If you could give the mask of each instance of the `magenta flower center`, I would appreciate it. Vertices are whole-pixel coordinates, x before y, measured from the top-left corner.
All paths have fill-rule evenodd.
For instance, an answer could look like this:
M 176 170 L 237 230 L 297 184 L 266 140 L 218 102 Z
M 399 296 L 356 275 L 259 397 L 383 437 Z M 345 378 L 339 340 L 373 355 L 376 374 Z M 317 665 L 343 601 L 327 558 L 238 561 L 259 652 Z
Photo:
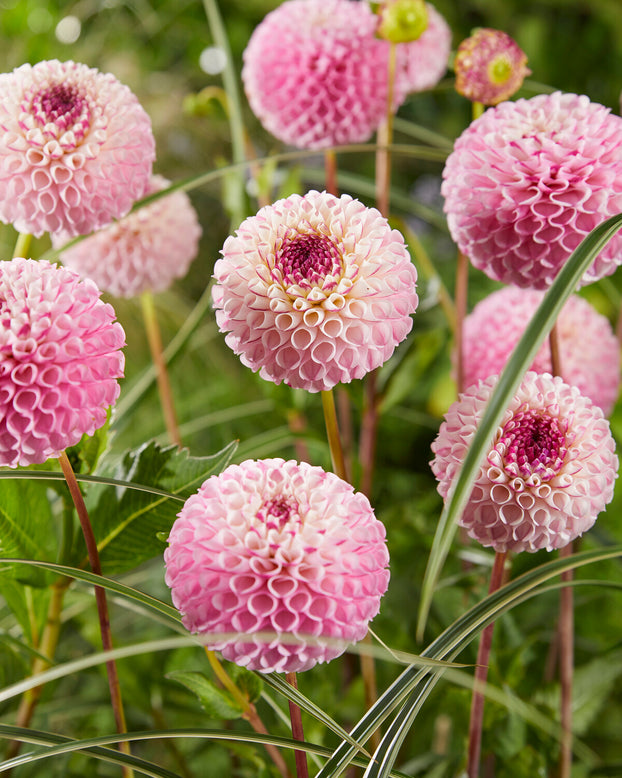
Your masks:
M 261 507 L 257 513 L 257 517 L 265 522 L 266 529 L 281 530 L 292 520 L 300 522 L 297 503 L 293 499 L 280 496 L 266 501 Z
M 321 284 L 329 276 L 339 276 L 342 271 L 342 263 L 341 256 L 337 248 L 329 238 L 319 235 L 297 235 L 292 238 L 286 238 L 276 256 L 275 266 L 279 269 L 286 284 L 295 284 L 305 287 Z
M 565 430 L 559 420 L 540 411 L 531 409 L 516 413 L 504 428 L 497 447 L 503 455 L 504 468 L 509 475 L 528 478 L 536 473 L 543 480 L 548 480 L 558 473 L 562 465 L 567 451 Z
M 24 107 L 26 112 L 34 118 L 37 124 L 45 133 L 57 138 L 67 131 L 72 130 L 77 140 L 82 140 L 90 125 L 90 111 L 88 101 L 74 85 L 61 83 L 50 86 L 35 94 L 32 98 L 29 107 Z

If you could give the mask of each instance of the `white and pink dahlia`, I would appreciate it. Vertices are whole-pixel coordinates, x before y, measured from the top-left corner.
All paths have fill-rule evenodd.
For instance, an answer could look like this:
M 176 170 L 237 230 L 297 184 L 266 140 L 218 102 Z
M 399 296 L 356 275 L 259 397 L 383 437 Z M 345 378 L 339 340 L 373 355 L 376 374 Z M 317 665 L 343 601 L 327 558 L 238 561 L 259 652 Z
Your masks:
M 132 297 L 147 291 L 156 293 L 166 290 L 175 279 L 184 277 L 197 254 L 201 230 L 196 213 L 187 195 L 180 191 L 175 191 L 131 213 L 60 253 L 61 261 L 84 277 L 91 278 L 101 290 L 118 297 Z M 161 176 L 153 175 L 145 195 L 164 190 L 171 183 Z M 61 247 L 68 237 L 65 233 L 58 233 L 53 240 L 54 247 Z
M 389 53 L 389 43 L 375 37 L 378 19 L 366 3 L 347 0 L 287 0 L 266 16 L 254 31 L 245 50 L 242 77 L 246 94 L 252 109 L 266 130 L 285 143 L 301 148 L 320 149 L 335 145 L 368 141 L 386 115 Z M 399 105 L 407 95 L 399 80 L 395 92 L 395 106 Z
M 560 378 L 528 371 L 500 423 L 478 473 L 470 498 L 459 522 L 475 540 L 500 552 L 551 550 L 563 547 L 589 529 L 612 498 L 618 465 L 614 441 L 601 409 Z M 446 498 L 462 464 L 497 381 L 497 376 L 492 376 L 465 391 L 449 409 L 432 448 L 436 458 L 431 463 L 441 497 Z
M 13 467 L 41 463 L 79 441 L 83 434 L 90 435 L 105 423 L 108 409 L 119 396 L 118 380 L 123 374 L 125 336 L 111 306 L 101 301 L 99 291 L 92 281 L 82 281 L 73 271 L 42 261 L 18 258 L 0 263 L 0 465 Z
M 618 397 L 620 384 L 620 347 L 608 318 L 598 313 L 584 298 L 574 295 L 568 299 L 557 320 L 557 329 L 562 377 L 565 382 L 576 387 L 608 416 L 611 412 Z M 477 304 L 464 321 L 463 330 L 464 376 L 465 388 L 491 375 L 500 374 L 528 324 L 544 297 L 544 292 L 513 287 L 506 287 L 493 293 Z M 529 369 L 539 373 L 552 371 L 549 340 L 546 339 Z
M 103 74 L 82 64 L 52 60 L 33 65 L 25 64 L 10 73 L 0 74 L 0 219 L 15 226 L 17 230 L 39 236 L 46 232 L 55 233 L 63 230 L 71 235 L 86 234 L 126 214 L 134 202 L 143 195 L 148 184 L 155 153 L 155 146 L 150 119 L 132 92 L 110 74 Z
M 444 168 L 442 189 L 450 231 L 460 250 L 480 269 L 493 279 L 525 288 L 547 289 L 572 252 L 589 232 L 609 217 L 622 211 L 622 118 L 585 96 L 557 93 L 500 104 L 488 110 L 468 127 L 457 140 Z M 586 284 L 613 273 L 622 259 L 622 236 L 618 235 L 602 250 L 580 282 Z
M 260 672 L 299 672 L 341 655 L 349 643 L 357 641 L 366 635 L 368 622 L 378 613 L 380 601 L 388 586 L 389 576 L 384 526 L 375 517 L 367 498 L 338 477 L 310 464 L 268 458 L 230 466 L 222 474 L 210 477 L 185 503 L 169 535 L 169 545 L 165 553 L 166 580 L 186 628 L 205 637 L 207 647 L 221 651 L 226 659 Z
M 450 27 L 442 15 L 430 4 L 426 2 L 428 22 L 426 29 L 417 40 L 397 45 L 397 77 L 400 93 L 419 92 L 436 86 L 446 72 L 451 52 L 452 35 Z
M 314 392 L 329 389 L 340 382 L 349 382 L 382 365 L 412 329 L 411 315 L 417 306 L 416 274 L 401 234 L 391 228 L 379 212 L 346 195 L 340 197 L 312 191 L 303 196 L 294 195 L 265 207 L 242 223 L 235 236 L 229 236 L 215 265 L 213 296 L 217 322 L 231 348 L 245 364 L 265 379 Z

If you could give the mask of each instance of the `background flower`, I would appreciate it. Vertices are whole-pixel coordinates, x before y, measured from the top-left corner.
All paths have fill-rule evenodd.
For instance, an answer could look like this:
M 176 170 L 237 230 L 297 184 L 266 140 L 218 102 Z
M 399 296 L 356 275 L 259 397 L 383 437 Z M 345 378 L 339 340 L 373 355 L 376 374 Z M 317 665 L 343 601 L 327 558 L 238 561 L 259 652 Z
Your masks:
M 574 295 L 569 298 L 557 319 L 557 327 L 562 377 L 569 384 L 577 387 L 609 416 L 618 397 L 620 381 L 620 347 L 608 319 L 600 314 L 583 298 Z M 465 318 L 463 327 L 464 379 L 466 388 L 491 375 L 500 374 L 513 350 L 542 300 L 545 292 L 507 287 L 491 294 L 475 306 L 472 312 Z M 549 340 L 545 339 L 530 369 L 540 373 L 552 371 Z
M 82 64 L 52 60 L 32 65 L 25 64 L 8 74 L 0 74 L 0 219 L 15 226 L 18 231 L 39 235 L 65 230 L 69 235 L 86 234 L 126 214 L 134 202 L 143 195 L 147 186 L 155 153 L 155 145 L 149 118 L 131 91 L 110 74 L 103 74 Z
M 78 442 L 84 433 L 90 435 L 105 423 L 108 407 L 116 401 L 120 390 L 117 379 L 123 375 L 125 336 L 111 306 L 100 301 L 98 288 L 90 281 L 83 281 L 72 271 L 43 261 L 18 258 L 0 263 L 0 465 L 16 466 L 40 463 Z
M 389 43 L 375 37 L 378 19 L 366 3 L 347 0 L 287 0 L 266 16 L 254 31 L 244 52 L 243 83 L 251 108 L 266 129 L 283 142 L 302 148 L 319 149 L 335 145 L 368 141 L 386 114 Z M 399 82 L 395 91 L 395 106 L 399 105 L 406 95 Z
M 62 252 L 60 258 L 65 265 L 77 271 L 81 276 L 91 278 L 101 290 L 119 297 L 132 297 L 146 291 L 159 292 L 166 290 L 175 279 L 184 277 L 192 261 L 196 257 L 201 230 L 196 213 L 185 192 L 177 191 L 163 197 L 136 211 Z M 152 176 L 146 195 L 165 189 L 171 183 L 161 176 Z M 60 248 L 68 238 L 65 233 L 60 233 L 53 239 L 53 245 Z
M 514 102 L 506 102 L 488 110 L 468 127 L 457 140 L 443 172 L 443 193 L 450 232 L 463 253 L 491 278 L 526 288 L 544 289 L 549 286 L 568 257 L 590 231 L 607 218 L 622 211 L 622 119 L 585 97 L 557 92 Z M 597 257 L 582 279 L 583 285 L 613 273 L 622 258 L 622 236 L 616 236 Z
M 226 341 L 243 363 L 266 379 L 311 391 L 327 390 L 338 383 L 358 378 L 384 363 L 412 328 L 411 316 L 417 306 L 416 273 L 400 233 L 391 229 L 380 213 L 345 194 L 340 198 L 313 190 L 304 196 L 294 195 L 261 209 L 256 216 L 246 219 L 235 234 L 225 241 L 221 258 L 215 263 L 213 297 L 219 329 L 227 334 Z
M 487 28 L 479 28 L 471 36 L 459 44 L 454 63 L 456 78 L 456 90 L 470 100 L 489 105 L 494 105 L 512 96 L 521 86 L 525 77 L 531 73 L 527 66 L 527 56 L 510 36 L 499 30 Z
M 618 464 L 613 437 L 601 410 L 558 377 L 528 371 L 500 423 L 487 455 L 481 466 L 470 497 L 459 522 L 475 540 L 500 552 L 551 550 L 563 547 L 590 528 L 612 497 Z M 445 498 L 462 463 L 498 378 L 493 376 L 468 389 L 449 409 L 432 448 L 435 457 L 430 466 L 438 480 L 437 490 Z
M 186 628 L 206 636 L 207 647 L 222 651 L 224 658 L 262 672 L 290 672 L 304 670 L 342 654 L 347 644 L 365 636 L 368 622 L 377 614 L 381 597 L 387 589 L 389 577 L 384 527 L 375 517 L 367 498 L 336 476 L 312 465 L 278 459 L 248 460 L 208 479 L 185 503 L 171 531 L 165 555 L 166 578 L 175 606 L 181 611 Z M 273 639 L 252 635 L 261 632 L 275 633 Z M 221 639 L 217 633 L 234 633 Z
M 397 45 L 397 78 L 400 90 L 408 93 L 422 91 L 436 86 L 446 72 L 451 51 L 452 33 L 450 28 L 443 16 L 439 13 L 433 5 L 426 3 L 428 18 L 428 24 L 426 29 L 416 41 Z

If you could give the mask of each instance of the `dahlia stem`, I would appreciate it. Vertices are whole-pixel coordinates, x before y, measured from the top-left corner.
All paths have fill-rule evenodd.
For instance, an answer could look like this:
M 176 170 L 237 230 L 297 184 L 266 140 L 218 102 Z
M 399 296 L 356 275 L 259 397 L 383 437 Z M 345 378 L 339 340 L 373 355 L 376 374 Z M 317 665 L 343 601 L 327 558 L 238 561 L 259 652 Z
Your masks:
M 335 196 L 338 196 L 337 170 L 337 159 L 334 150 L 329 149 L 324 152 L 325 180 L 325 187 L 327 192 Z
M 455 285 L 455 336 L 454 345 L 456 356 L 456 375 L 457 393 L 459 394 L 464 391 L 464 370 L 463 325 L 467 312 L 468 280 L 468 258 L 459 250 L 457 257 Z
M 20 233 L 18 235 L 13 253 L 13 258 L 17 257 L 28 258 L 28 252 L 29 252 L 33 236 L 29 233 Z
M 321 391 L 323 410 L 328 441 L 331 455 L 333 471 L 339 477 L 346 480 L 346 470 L 336 412 L 333 390 Z
M 562 731 L 559 770 L 559 778 L 570 778 L 572 762 L 572 711 L 574 660 L 574 592 L 572 586 L 563 586 L 560 593 L 558 624 L 559 664 L 560 686 L 560 719 Z M 551 329 L 549 338 L 551 357 L 551 367 L 553 375 L 560 376 L 562 371 L 558 327 L 556 322 Z M 573 543 L 571 542 L 560 550 L 559 558 L 570 557 L 573 552 Z M 562 574 L 562 581 L 568 583 L 572 582 L 574 575 L 572 569 Z
M 387 95 L 387 104 L 386 117 L 378 129 L 377 134 L 376 171 L 376 201 L 377 207 L 381 214 L 387 217 L 390 209 L 390 196 L 391 162 L 390 148 L 393 132 L 393 100 L 396 65 L 396 55 L 397 51 L 395 43 L 390 42 L 388 68 Z
M 58 458 L 77 513 L 82 530 L 87 550 L 89 562 L 92 572 L 96 575 L 102 576 L 101 565 L 96 541 L 84 500 L 67 454 L 63 451 Z M 106 665 L 111 701 L 117 732 L 121 734 L 127 731 L 120 686 L 116 664 L 114 660 L 108 660 Z M 106 593 L 104 588 L 95 585 L 94 590 L 97 606 L 103 650 L 110 651 L 113 647 Z M 119 749 L 127 755 L 131 754 L 129 742 L 125 741 L 119 744 Z M 133 769 L 123 766 L 123 773 L 126 778 L 133 776 Z
M 289 700 L 289 707 L 293 738 L 304 743 L 304 734 L 300 706 Z M 297 778 L 309 778 L 308 767 L 306 752 L 297 750 L 295 752 L 295 761 Z M 286 674 L 286 680 L 294 689 L 298 689 L 297 682 L 296 672 L 290 672 Z
M 379 417 L 377 386 L 377 370 L 373 370 L 365 376 L 362 419 L 359 444 L 359 456 L 361 468 L 360 490 L 369 497 L 371 497 L 375 460 L 377 432 Z
M 170 442 L 181 447 L 181 440 L 167 368 L 163 353 L 161 334 L 156 314 L 154 300 L 152 293 L 147 291 L 141 294 L 141 303 L 145 328 L 155 369 L 160 401 L 167 432 Z
M 490 654 L 494 629 L 494 621 L 481 632 L 476 665 L 470 716 L 467 764 L 467 778 L 478 778 L 479 773 L 484 706 L 485 701 L 483 691 L 487 678 Z M 507 552 L 496 552 L 489 584 L 489 595 L 499 589 L 503 582 Z
M 255 707 L 237 686 L 226 671 L 215 652 L 206 647 L 205 652 L 214 673 L 222 685 L 232 696 L 244 711 L 243 716 L 258 734 L 268 734 L 268 731 L 262 721 Z M 271 744 L 263 744 L 283 778 L 290 778 L 290 773 L 285 761 L 277 747 Z
M 53 660 L 59 638 L 61 623 L 60 619 L 65 594 L 71 582 L 70 578 L 62 577 L 55 582 L 51 589 L 51 595 L 47 610 L 46 621 L 40 641 L 36 647 L 40 655 L 33 660 L 30 675 L 35 676 L 49 668 Z M 22 695 L 16 718 L 16 726 L 22 728 L 28 728 L 44 687 L 41 685 L 28 690 Z M 4 760 L 8 761 L 18 755 L 22 745 L 22 741 L 9 741 Z M 7 770 L 7 777 L 13 771 Z

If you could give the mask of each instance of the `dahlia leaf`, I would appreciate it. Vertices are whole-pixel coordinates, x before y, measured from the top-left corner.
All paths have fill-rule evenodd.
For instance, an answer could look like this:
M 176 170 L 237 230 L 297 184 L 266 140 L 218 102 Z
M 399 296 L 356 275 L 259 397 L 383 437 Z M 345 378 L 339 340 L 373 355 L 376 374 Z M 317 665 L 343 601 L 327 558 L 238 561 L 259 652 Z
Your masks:
M 241 718 L 244 712 L 242 705 L 236 701 L 231 693 L 224 689 L 219 688 L 201 672 L 186 672 L 178 671 L 166 674 L 166 677 L 179 683 L 184 686 L 196 695 L 207 715 L 213 718 L 232 720 Z
M 227 667 L 227 671 L 234 681 L 236 685 L 248 698 L 251 703 L 255 702 L 260 698 L 263 688 L 263 682 L 259 675 L 239 665 L 231 664 Z
M 445 560 L 449 552 L 457 527 L 457 519 L 467 502 L 481 463 L 488 448 L 492 436 L 523 377 L 524 373 L 533 361 L 544 339 L 549 333 L 566 301 L 576 288 L 580 279 L 602 249 L 616 234 L 622 225 L 622 213 L 605 221 L 588 234 L 567 260 L 525 330 L 501 375 L 467 453 L 462 468 L 453 482 L 438 524 L 422 586 L 417 633 L 420 639 L 423 634 L 433 595 Z
M 106 489 L 89 500 L 90 515 L 98 542 L 103 568 L 109 574 L 124 572 L 162 553 L 162 545 L 156 533 L 169 531 L 180 508 L 178 497 L 184 499 L 194 493 L 201 483 L 212 474 L 220 472 L 228 463 L 237 445 L 234 441 L 216 454 L 206 457 L 191 457 L 186 450 L 180 450 L 175 446 L 162 447 L 153 440 L 138 449 L 126 453 L 116 475 L 116 480 L 130 484 L 135 483 L 161 490 L 156 494 L 124 488 Z M 167 492 L 169 496 L 162 495 L 161 491 Z

